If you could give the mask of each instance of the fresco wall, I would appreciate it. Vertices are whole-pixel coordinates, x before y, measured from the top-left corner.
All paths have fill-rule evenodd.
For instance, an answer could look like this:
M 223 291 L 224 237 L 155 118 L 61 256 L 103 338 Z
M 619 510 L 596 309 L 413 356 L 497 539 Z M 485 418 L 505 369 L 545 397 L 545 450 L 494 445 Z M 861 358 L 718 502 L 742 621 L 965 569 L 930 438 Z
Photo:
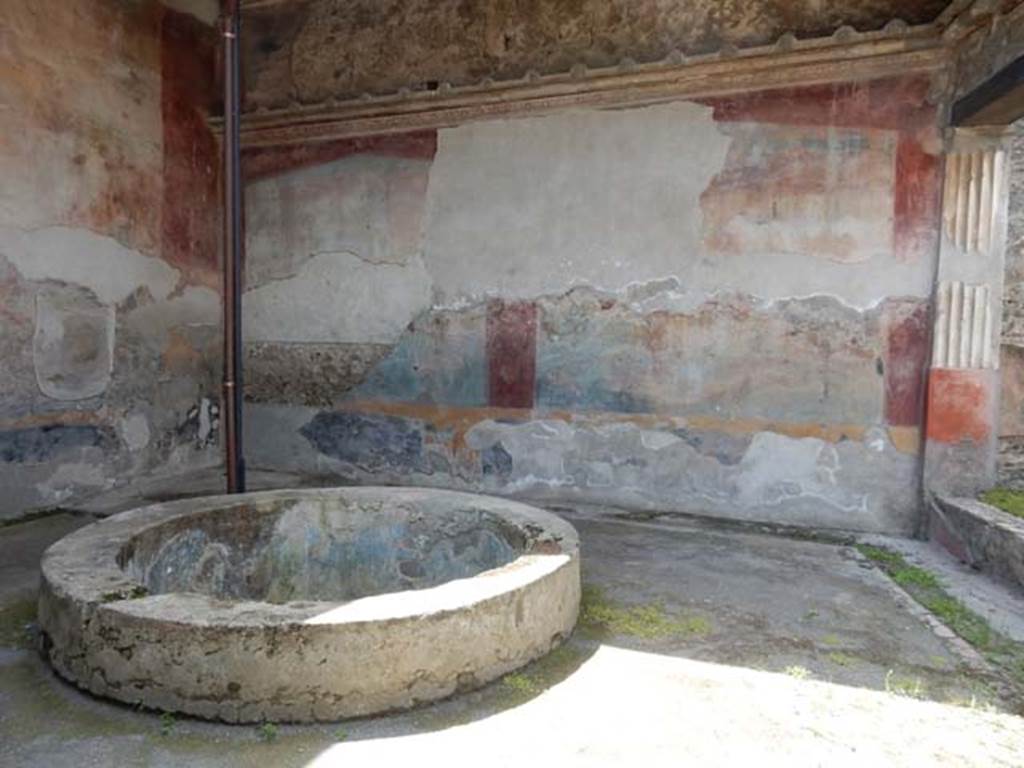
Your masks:
M 215 37 L 212 28 L 187 13 L 168 10 L 154 2 L 6 0 L 0 30 L 0 179 L 0 394 L 0 520 L 36 510 L 66 505 L 149 472 L 179 473 L 219 462 L 217 420 L 219 353 L 218 213 L 217 145 L 205 122 L 212 103 Z
M 246 334 L 249 465 L 284 468 L 351 481 L 438 485 L 548 500 L 569 500 L 851 529 L 908 532 L 917 524 L 922 390 L 929 349 L 929 304 L 935 267 L 940 175 L 938 134 L 925 80 L 900 79 L 617 110 L 568 112 L 539 118 L 473 123 L 434 132 L 341 141 L 297 148 L 252 150 L 246 157 L 248 248 L 244 317 Z

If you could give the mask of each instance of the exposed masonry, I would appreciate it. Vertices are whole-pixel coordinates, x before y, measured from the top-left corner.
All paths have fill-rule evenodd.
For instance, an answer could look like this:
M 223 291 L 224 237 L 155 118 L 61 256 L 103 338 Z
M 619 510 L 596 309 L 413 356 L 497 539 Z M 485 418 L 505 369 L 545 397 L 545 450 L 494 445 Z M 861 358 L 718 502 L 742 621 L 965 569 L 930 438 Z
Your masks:
M 393 345 L 376 344 L 284 343 L 250 342 L 245 345 L 245 396 L 249 402 L 290 402 L 303 405 L 331 405 L 346 393 L 361 384 L 380 361 L 392 351 Z
M 1003 485 L 1024 489 L 1024 129 L 1017 124 L 1008 151 L 1010 169 L 1007 242 L 1005 258 L 1005 278 L 1002 305 L 1001 345 L 998 350 L 1001 370 L 1001 405 L 999 439 L 998 482 Z
M 1019 56 L 1021 43 L 1024 38 L 1024 7 L 1019 3 L 977 0 L 965 4 L 957 10 L 958 15 L 946 29 L 944 37 L 954 45 L 954 59 L 950 68 L 950 97 L 951 101 L 962 97 L 977 88 Z

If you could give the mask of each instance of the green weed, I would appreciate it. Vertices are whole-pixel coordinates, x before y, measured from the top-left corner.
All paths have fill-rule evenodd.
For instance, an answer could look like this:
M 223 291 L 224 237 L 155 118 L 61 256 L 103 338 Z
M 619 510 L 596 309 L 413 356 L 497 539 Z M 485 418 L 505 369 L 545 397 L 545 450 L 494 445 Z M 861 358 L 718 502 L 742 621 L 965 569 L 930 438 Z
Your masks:
M 920 678 L 898 675 L 891 669 L 886 673 L 885 680 L 885 690 L 891 694 L 917 699 L 922 699 L 925 695 L 925 688 L 923 683 Z
M 165 712 L 160 715 L 160 734 L 163 736 L 169 736 L 172 732 L 175 726 L 176 722 L 175 716 L 171 713 Z
M 627 606 L 608 599 L 600 588 L 586 585 L 583 590 L 580 620 L 583 627 L 602 630 L 617 635 L 625 635 L 649 639 L 677 635 L 705 635 L 711 633 L 712 625 L 707 618 L 699 616 L 670 616 L 661 605 L 656 603 Z
M 1024 695 L 1024 644 L 1015 641 L 992 628 L 986 619 L 968 608 L 965 604 L 948 593 L 935 575 L 921 568 L 908 564 L 899 553 L 880 547 L 868 545 L 856 545 L 859 551 L 874 562 L 919 603 L 930 611 L 955 633 L 984 655 L 989 662 L 1002 673 L 1019 694 Z
M 1019 491 L 1003 488 L 997 488 L 982 493 L 980 497 L 982 501 L 998 508 L 1012 515 L 1019 517 L 1024 518 L 1024 491 Z
M 30 648 L 32 644 L 31 624 L 36 620 L 36 602 L 33 598 L 13 603 L 0 608 L 0 647 Z
M 807 668 L 797 665 L 792 665 L 785 668 L 785 673 L 794 679 L 803 680 L 811 678 L 813 674 Z
M 502 683 L 513 692 L 530 695 L 539 692 L 540 688 L 534 680 L 522 673 L 511 673 L 502 678 Z

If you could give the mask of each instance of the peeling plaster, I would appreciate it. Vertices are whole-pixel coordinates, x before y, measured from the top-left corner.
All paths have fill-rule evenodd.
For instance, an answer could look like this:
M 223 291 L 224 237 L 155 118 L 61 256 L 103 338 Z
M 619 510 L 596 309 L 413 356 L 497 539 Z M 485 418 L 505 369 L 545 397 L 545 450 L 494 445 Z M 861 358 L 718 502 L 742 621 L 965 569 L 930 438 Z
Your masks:
M 92 291 L 101 302 L 116 306 L 143 286 L 155 299 L 166 299 L 178 284 L 179 272 L 161 259 L 146 256 L 122 245 L 112 238 L 85 229 L 57 226 L 28 231 L 0 229 L 0 251 L 26 280 L 43 281 L 50 280 L 79 285 Z
M 619 295 L 647 283 L 672 285 L 656 297 L 676 309 L 692 307 L 722 290 L 757 295 L 767 302 L 793 297 L 828 294 L 853 307 L 868 309 L 890 295 L 929 296 L 933 270 L 919 260 L 901 261 L 893 258 L 893 173 L 897 133 L 893 130 L 714 122 L 712 108 L 681 102 L 637 109 L 611 111 L 583 110 L 535 118 L 474 123 L 439 131 L 437 154 L 429 175 L 423 254 L 435 284 L 434 305 L 454 308 L 491 296 L 517 300 L 582 286 Z
M 289 171 L 250 183 L 246 189 L 247 285 L 258 288 L 271 280 L 294 277 L 310 258 L 348 252 L 371 264 L 407 265 L 417 258 L 421 248 L 423 211 L 429 163 L 421 159 L 365 154 L 358 154 L 313 167 Z
M 420 258 L 415 258 L 406 266 L 369 263 L 350 252 L 318 254 L 306 262 L 294 277 L 271 282 L 245 292 L 243 299 L 243 324 L 248 342 L 280 341 L 389 343 L 397 339 L 409 322 L 430 305 L 431 279 Z
M 628 424 L 598 426 L 557 422 L 534 421 L 518 425 L 482 422 L 467 433 L 467 445 L 482 452 L 499 443 L 510 457 L 511 471 L 493 491 L 545 496 L 552 491 L 595 499 L 607 497 L 621 503 L 672 508 L 744 519 L 783 521 L 861 530 L 909 530 L 914 496 L 916 459 L 898 455 L 887 440 L 882 461 L 865 444 L 849 442 L 834 445 L 815 438 L 793 438 L 775 433 L 756 432 L 738 464 L 728 464 L 695 448 L 686 441 Z
M 33 341 L 33 361 L 37 384 L 44 395 L 52 399 L 68 401 L 85 400 L 102 394 L 110 384 L 113 367 L 115 336 L 115 313 L 113 307 L 97 303 L 88 292 L 61 291 L 40 292 L 36 297 L 35 331 Z
M 191 328 L 217 328 L 221 321 L 221 299 L 219 293 L 207 287 L 189 286 L 171 298 L 145 303 L 132 309 L 124 318 L 124 325 L 138 334 L 140 341 L 151 348 L 162 352 L 167 347 L 170 331 Z
M 144 414 L 138 413 L 132 413 L 119 422 L 119 432 L 129 451 L 136 452 L 145 448 L 150 443 L 150 432 L 148 420 Z
M 644 419 L 608 423 L 601 414 L 579 415 L 567 420 L 522 414 L 523 420 L 481 418 L 467 428 L 461 448 L 446 426 L 442 408 L 437 411 L 437 421 L 381 413 L 328 411 L 290 406 L 249 405 L 247 423 L 253 465 L 271 466 L 359 482 L 397 483 L 459 488 L 537 500 L 571 499 L 609 505 L 715 515 L 736 519 L 810 525 L 851 530 L 911 533 L 915 526 L 918 481 L 916 456 L 899 453 L 883 430 L 869 429 L 862 440 L 846 439 L 835 442 L 758 430 L 743 437 L 702 430 L 647 426 Z M 274 434 L 275 440 L 252 440 L 260 434 Z

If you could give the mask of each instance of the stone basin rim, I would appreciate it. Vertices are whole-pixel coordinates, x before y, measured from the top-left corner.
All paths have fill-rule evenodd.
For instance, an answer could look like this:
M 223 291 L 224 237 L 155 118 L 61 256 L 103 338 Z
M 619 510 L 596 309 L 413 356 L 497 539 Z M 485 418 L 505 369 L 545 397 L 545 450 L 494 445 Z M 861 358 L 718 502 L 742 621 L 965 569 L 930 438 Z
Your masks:
M 578 617 L 581 594 L 578 537 L 571 525 L 549 512 L 509 500 L 436 489 L 377 487 L 344 487 L 276 491 L 180 500 L 146 506 L 93 523 L 56 543 L 44 554 L 38 616 L 41 649 L 58 675 L 93 694 L 155 709 L 232 723 L 284 722 L 330 722 L 409 708 L 477 688 L 550 652 L 570 635 Z M 231 600 L 177 588 L 183 585 L 209 590 L 240 559 L 217 561 L 212 581 L 206 578 L 210 542 L 246 556 L 279 534 L 303 533 L 306 519 L 323 520 L 330 537 L 369 530 L 373 542 L 408 541 L 398 551 L 426 540 L 425 557 L 442 564 L 429 581 L 385 580 L 379 584 L 420 587 L 379 593 L 359 591 L 348 561 L 325 560 L 332 594 L 356 596 L 347 602 L 302 599 L 278 603 L 233 598 L 246 592 L 231 591 Z M 167 580 L 163 552 L 167 547 L 187 555 Z M 242 578 L 260 596 L 263 583 L 248 566 L 230 576 Z M 388 551 L 369 548 L 366 557 L 372 562 L 402 565 Z M 246 506 L 253 519 L 236 521 L 229 515 L 235 506 Z M 311 568 L 318 566 L 321 549 L 302 549 Z M 177 542 L 201 540 L 206 535 L 202 548 L 176 550 Z M 143 583 L 158 586 L 156 595 L 139 596 Z M 376 531 L 397 531 L 398 539 L 375 539 Z M 271 531 L 269 540 L 245 527 L 251 524 Z M 190 526 L 187 516 L 210 514 L 205 520 Z M 334 579 L 332 567 L 354 579 Z M 156 528 L 171 520 L 167 538 Z M 150 536 L 124 545 L 145 530 Z M 466 529 L 479 535 L 462 539 Z M 310 580 L 312 594 L 321 588 Z
M 351 498 L 375 499 L 384 496 L 399 502 L 427 496 L 497 513 L 510 521 L 542 526 L 564 556 L 576 557 L 579 539 L 573 527 L 553 513 L 508 499 L 440 489 L 380 486 L 343 486 L 334 488 L 289 489 L 189 498 L 145 505 L 97 521 L 73 532 L 50 547 L 42 558 L 43 581 L 74 601 L 141 618 L 157 618 L 174 625 L 203 627 L 304 626 L 374 623 L 455 612 L 501 595 L 547 575 L 558 567 L 558 554 L 521 552 L 513 561 L 466 578 L 456 579 L 428 588 L 370 595 L 349 601 L 298 599 L 280 603 L 260 600 L 220 598 L 196 592 L 172 592 L 138 595 L 134 593 L 144 586 L 125 572 L 118 561 L 122 551 L 132 538 L 175 519 L 253 503 L 328 498 L 339 495 Z M 340 615 L 337 619 L 310 624 L 308 619 L 358 603 L 404 601 L 437 605 L 434 610 L 399 610 L 390 615 L 362 618 Z M 159 610 L 171 601 L 199 607 L 206 618 L 171 617 Z M 470 582 L 480 585 L 468 599 L 449 599 L 451 593 Z

